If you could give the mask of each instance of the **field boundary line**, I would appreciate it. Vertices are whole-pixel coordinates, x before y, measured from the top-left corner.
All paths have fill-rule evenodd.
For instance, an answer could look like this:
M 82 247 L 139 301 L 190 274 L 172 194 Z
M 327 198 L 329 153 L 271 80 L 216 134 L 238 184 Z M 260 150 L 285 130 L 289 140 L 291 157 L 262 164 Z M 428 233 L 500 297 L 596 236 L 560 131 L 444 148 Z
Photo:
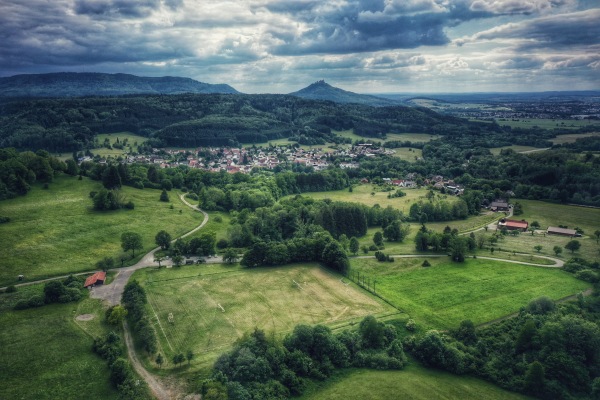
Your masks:
M 149 304 L 152 311 L 165 338 L 169 347 L 173 352 L 175 351 L 168 338 L 160 322 L 160 318 L 158 316 L 152 303 L 153 301 L 152 296 L 148 296 L 149 299 L 148 304 Z

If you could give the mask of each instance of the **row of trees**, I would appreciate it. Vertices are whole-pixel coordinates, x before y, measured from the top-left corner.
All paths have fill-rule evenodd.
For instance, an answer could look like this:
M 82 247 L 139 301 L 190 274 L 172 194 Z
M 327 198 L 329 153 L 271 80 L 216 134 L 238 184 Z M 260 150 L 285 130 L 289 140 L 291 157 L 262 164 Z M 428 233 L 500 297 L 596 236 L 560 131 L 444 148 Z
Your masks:
M 127 312 L 127 319 L 131 324 L 140 345 L 147 353 L 152 354 L 156 353 L 157 347 L 157 338 L 152 324 L 147 316 L 145 306 L 147 299 L 145 291 L 137 281 L 134 280 L 127 283 L 124 289 L 121 301 Z
M 379 322 L 370 315 L 360 322 L 358 331 L 345 331 L 335 336 L 328 327 L 319 325 L 313 326 L 299 325 L 281 342 L 267 337 L 263 331 L 257 329 L 252 333 L 241 338 L 232 350 L 222 355 L 215 363 L 212 379 L 201 382 L 200 391 L 204 397 L 210 392 L 216 398 L 217 394 L 232 399 L 264 398 L 279 399 L 288 398 L 292 395 L 300 395 L 305 390 L 307 379 L 325 380 L 338 368 L 353 366 L 380 369 L 402 369 L 406 363 L 402 344 L 398 338 L 395 327 Z

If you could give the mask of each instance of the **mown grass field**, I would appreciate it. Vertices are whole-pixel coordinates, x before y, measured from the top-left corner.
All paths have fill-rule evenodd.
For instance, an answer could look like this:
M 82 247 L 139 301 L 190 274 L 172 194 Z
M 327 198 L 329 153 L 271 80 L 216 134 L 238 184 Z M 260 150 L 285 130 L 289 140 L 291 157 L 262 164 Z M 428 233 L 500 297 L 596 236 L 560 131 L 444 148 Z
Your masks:
M 545 296 L 555 299 L 559 299 L 585 290 L 590 284 L 576 279 L 570 274 L 559 269 L 535 267 L 478 259 L 468 259 L 463 263 L 452 263 L 445 257 L 440 258 L 427 258 L 432 266 L 427 268 L 421 266 L 425 258 L 397 258 L 393 263 L 377 261 L 373 258 L 365 259 L 351 259 L 351 268 L 377 281 L 376 290 L 378 294 L 409 315 L 421 326 L 439 329 L 447 329 L 455 327 L 463 320 L 469 319 L 477 325 L 516 312 L 534 298 Z
M 148 189 L 141 190 L 123 186 L 122 193 L 135 204 L 135 209 L 103 212 L 93 211 L 89 192 L 101 189 L 101 184 L 86 178 L 80 181 L 75 177 L 62 176 L 56 179 L 46 191 L 37 185 L 25 196 L 3 201 L 0 205 L 0 215 L 11 217 L 11 221 L 0 225 L 0 248 L 4 249 L 2 265 L 0 269 L 0 287 L 16 283 L 17 276 L 22 273 L 28 281 L 59 275 L 92 270 L 96 262 L 104 257 L 130 257 L 131 252 L 123 253 L 120 244 L 120 237 L 123 232 L 132 231 L 142 235 L 144 250 L 136 252 L 136 256 L 156 247 L 154 237 L 159 230 L 165 229 L 174 237 L 184 233 L 201 223 L 203 216 L 181 203 L 175 192 L 170 192 L 172 210 L 169 203 L 159 202 L 160 191 Z
M 411 162 L 414 162 L 418 160 L 416 159 L 422 158 L 422 151 L 421 149 L 407 148 L 394 148 L 396 149 L 391 149 L 395 152 L 393 156 L 397 158 Z
M 137 146 L 143 144 L 147 139 L 147 138 L 128 132 L 116 132 L 118 133 L 100 134 L 96 135 L 95 139 L 99 146 L 101 147 L 107 137 L 112 147 L 115 144 L 118 138 L 120 143 L 123 143 L 127 138 L 127 143 L 123 149 L 99 147 L 91 151 L 94 155 L 98 155 L 102 157 L 110 157 L 108 156 L 117 157 L 127 154 L 130 150 L 137 151 Z
M 118 392 L 110 385 L 109 372 L 106 362 L 92 352 L 93 338 L 78 327 L 74 320 L 82 306 L 86 312 L 98 312 L 102 314 L 100 303 L 92 300 L 84 300 L 79 303 L 47 305 L 40 308 L 17 311 L 6 310 L 5 306 L 13 301 L 4 299 L 0 314 L 0 374 L 2 380 L 0 387 L 0 399 L 77 399 L 81 398 L 102 400 L 118 398 Z M 89 325 L 89 333 L 104 331 L 98 315 L 94 320 L 80 323 Z M 19 292 L 12 294 L 0 294 L 0 298 L 19 296 Z M 88 301 L 94 301 L 95 305 L 87 304 Z M 41 292 L 41 286 L 36 289 Z
M 349 130 L 345 131 L 334 131 L 335 134 L 339 136 L 352 139 L 352 141 L 359 140 L 369 140 L 378 141 L 384 143 L 388 141 L 399 141 L 424 142 L 428 142 L 435 139 L 439 138 L 439 136 L 427 134 L 417 133 L 390 133 L 386 134 L 386 139 L 381 139 L 361 136 L 354 133 L 353 130 Z
M 571 134 L 559 135 L 555 138 L 549 140 L 554 144 L 574 143 L 577 139 L 583 138 L 587 137 L 600 136 L 600 132 L 591 132 L 593 133 L 577 134 Z M 598 126 L 598 130 L 600 130 L 600 126 Z
M 216 265 L 184 266 L 180 268 L 139 270 L 134 276 L 146 289 L 149 301 L 148 308 L 150 315 L 158 318 L 155 325 L 158 335 L 162 354 L 169 360 L 173 354 L 190 350 L 197 354 L 197 367 L 213 361 L 216 356 L 226 350 L 235 340 L 256 327 L 279 337 L 289 332 L 298 324 L 326 324 L 334 328 L 340 328 L 357 322 L 368 314 L 384 316 L 398 315 L 398 311 L 376 298 L 372 297 L 352 284 L 342 282 L 341 277 L 315 264 L 296 264 L 274 268 L 242 269 L 236 266 Z M 173 323 L 169 322 L 169 313 L 173 314 Z
M 387 198 L 388 194 L 394 192 L 383 192 L 376 186 L 369 184 L 362 184 L 353 187 L 352 194 L 346 189 L 336 191 L 314 192 L 310 192 L 302 193 L 302 196 L 310 197 L 316 199 L 330 199 L 334 201 L 351 202 L 364 204 L 370 207 L 378 203 L 383 209 L 389 205 L 402 211 L 406 214 L 408 214 L 410 207 L 413 203 L 421 200 L 428 201 L 425 197 L 429 190 L 425 189 L 408 189 L 400 188 L 407 196 L 396 198 Z M 437 192 L 433 192 L 440 196 L 435 198 L 452 203 L 459 199 L 454 196 L 442 196 Z
M 497 119 L 496 122 L 501 126 L 509 126 L 513 128 L 532 128 L 536 126 L 545 129 L 577 129 L 577 128 L 595 125 L 600 125 L 594 121 L 588 120 L 553 119 L 522 119 L 516 120 L 504 119 L 506 120 Z
M 509 146 L 506 146 L 494 148 L 489 149 L 492 154 L 495 155 L 499 155 L 501 151 L 507 149 L 511 149 L 516 152 L 518 153 L 536 151 L 541 151 L 542 149 L 531 146 L 513 145 Z
M 351 399 L 374 400 L 400 399 L 413 400 L 459 400 L 507 400 L 528 399 L 528 397 L 504 390 L 492 384 L 476 378 L 465 376 L 457 376 L 443 371 L 428 369 L 412 362 L 403 371 L 380 371 L 360 369 L 350 369 L 339 372 L 330 379 L 315 387 L 311 388 L 298 399 L 305 400 L 342 400 Z

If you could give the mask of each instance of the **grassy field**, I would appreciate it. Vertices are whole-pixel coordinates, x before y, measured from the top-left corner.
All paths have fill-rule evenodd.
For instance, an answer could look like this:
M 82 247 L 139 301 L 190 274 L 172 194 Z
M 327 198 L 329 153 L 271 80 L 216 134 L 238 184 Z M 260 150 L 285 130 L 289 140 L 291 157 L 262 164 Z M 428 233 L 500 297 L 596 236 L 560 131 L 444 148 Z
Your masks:
M 0 287 L 15 283 L 18 274 L 24 274 L 27 280 L 31 280 L 94 269 L 94 264 L 104 256 L 119 258 L 123 255 L 129 257 L 130 252 L 126 255 L 121 250 L 120 237 L 123 232 L 130 231 L 139 233 L 143 236 L 144 251 L 136 252 L 136 256 L 155 247 L 154 238 L 158 230 L 165 229 L 174 237 L 188 231 L 199 224 L 204 217 L 181 203 L 174 191 L 170 193 L 173 209 L 166 203 L 158 201 L 161 191 L 149 189 L 139 190 L 124 186 L 122 191 L 126 198 L 134 202 L 135 209 L 104 212 L 93 212 L 89 192 L 101 188 L 101 184 L 86 178 L 80 181 L 73 177 L 60 177 L 46 190 L 37 185 L 25 196 L 3 201 L 0 205 L 0 215 L 11 217 L 11 222 L 0 225 L 0 246 L 3 250 L 3 266 L 0 270 Z
M 400 141 L 423 142 L 427 142 L 439 138 L 439 136 L 427 134 L 417 133 L 389 133 L 386 135 L 386 139 L 381 139 L 366 137 L 361 136 L 356 134 L 351 130 L 345 131 L 334 131 L 335 134 L 339 136 L 352 139 L 353 141 L 358 140 L 369 140 L 378 141 L 384 143 L 388 141 Z
M 128 132 L 117 132 L 119 133 L 101 134 L 96 135 L 95 140 L 98 144 L 97 148 L 92 150 L 92 154 L 104 157 L 110 157 L 108 156 L 116 157 L 124 155 L 131 151 L 137 151 L 137 146 L 145 142 L 147 138 Z M 107 137 L 112 147 L 115 144 L 118 137 L 120 144 L 127 140 L 125 147 L 122 149 L 101 147 Z
M 418 158 L 422 158 L 422 150 L 420 149 L 398 148 L 394 149 L 391 149 L 395 152 L 393 156 L 410 162 L 415 162 Z
M 600 132 L 591 132 L 593 133 L 577 134 L 571 134 L 559 135 L 555 138 L 549 140 L 554 144 L 573 143 L 578 139 L 587 137 L 600 136 Z M 600 131 L 600 126 L 598 128 Z
M 420 200 L 427 201 L 425 196 L 429 191 L 426 189 L 402 189 L 407 195 L 399 198 L 387 198 L 389 192 L 381 192 L 376 186 L 369 184 L 362 184 L 353 187 L 353 192 L 349 194 L 348 189 L 344 189 L 336 191 L 316 192 L 306 192 L 301 195 L 316 199 L 330 199 L 333 201 L 352 202 L 364 204 L 370 207 L 377 204 L 384 208 L 390 205 L 408 214 L 411 205 Z M 437 194 L 439 199 L 444 199 L 451 203 L 455 202 L 458 198 L 454 196 L 444 196 Z
M 456 399 L 467 400 L 508 400 L 527 399 L 528 397 L 504 390 L 492 384 L 476 378 L 465 376 L 457 376 L 449 373 L 431 369 L 427 369 L 413 363 L 401 371 L 381 371 L 357 369 L 350 369 L 341 371 L 328 380 L 317 386 L 308 390 L 306 394 L 300 397 L 301 400 L 341 400 L 352 399 L 375 400 L 397 399 L 414 400 L 452 400 Z
M 93 339 L 75 325 L 74 318 L 78 313 L 79 303 L 48 305 L 40 308 L 18 311 L 0 311 L 0 375 L 2 379 L 0 386 L 0 399 L 75 399 L 80 398 L 104 400 L 118 398 L 118 393 L 110 385 L 108 368 L 105 361 L 91 351 Z M 98 324 L 97 319 L 85 323 Z M 14 296 L 12 294 L 2 294 L 0 297 Z M 93 328 L 94 332 L 100 328 Z
M 531 128 L 536 126 L 545 129 L 576 129 L 582 127 L 594 125 L 599 125 L 599 124 L 590 120 L 550 119 L 534 119 L 504 120 L 499 119 L 495 121 L 502 126 L 509 126 L 513 128 Z
M 491 148 L 490 151 L 493 155 L 499 155 L 502 150 L 507 149 L 511 149 L 516 152 L 518 153 L 534 151 L 538 151 L 542 150 L 542 149 L 530 146 L 514 145 L 510 145 L 512 146 L 506 146 L 494 148 Z
M 559 299 L 579 292 L 588 288 L 590 284 L 576 279 L 571 275 L 559 269 L 533 267 L 479 259 L 467 259 L 465 263 L 452 263 L 446 257 L 429 259 L 432 267 L 421 267 L 424 258 L 397 259 L 392 263 L 381 263 L 373 259 L 351 259 L 352 271 L 358 271 L 377 281 L 376 290 L 378 294 L 406 313 L 422 326 L 441 329 L 456 327 L 462 320 L 470 319 L 477 325 L 516 312 L 531 300 L 544 295 L 554 299 Z
M 205 365 L 230 346 L 235 340 L 256 327 L 279 336 L 291 331 L 295 325 L 302 323 L 313 324 L 323 323 L 335 328 L 341 328 L 357 322 L 368 314 L 384 316 L 399 315 L 398 311 L 376 298 L 372 297 L 352 284 L 342 282 L 340 277 L 314 264 L 299 264 L 273 268 L 242 269 L 238 267 L 212 264 L 169 269 L 139 270 L 134 277 L 147 289 L 149 314 L 158 316 L 157 329 L 162 354 L 169 360 L 173 354 L 191 349 L 198 357 L 196 367 Z M 169 323 L 169 313 L 173 313 L 173 323 Z

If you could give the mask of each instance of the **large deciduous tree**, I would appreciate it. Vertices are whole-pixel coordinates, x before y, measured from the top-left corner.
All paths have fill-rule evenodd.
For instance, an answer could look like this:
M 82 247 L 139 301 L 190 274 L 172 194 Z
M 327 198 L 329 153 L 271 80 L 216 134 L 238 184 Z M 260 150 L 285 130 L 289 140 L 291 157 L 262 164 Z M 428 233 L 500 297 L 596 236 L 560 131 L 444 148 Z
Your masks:
M 171 235 L 167 232 L 165 230 L 161 230 L 156 234 L 155 239 L 156 244 L 162 248 L 164 250 L 165 250 L 169 249 L 171 242 Z
M 121 246 L 123 251 L 127 251 L 132 250 L 132 257 L 135 257 L 135 250 L 141 250 L 143 247 L 142 242 L 142 238 L 140 234 L 132 232 L 124 232 L 121 236 Z

